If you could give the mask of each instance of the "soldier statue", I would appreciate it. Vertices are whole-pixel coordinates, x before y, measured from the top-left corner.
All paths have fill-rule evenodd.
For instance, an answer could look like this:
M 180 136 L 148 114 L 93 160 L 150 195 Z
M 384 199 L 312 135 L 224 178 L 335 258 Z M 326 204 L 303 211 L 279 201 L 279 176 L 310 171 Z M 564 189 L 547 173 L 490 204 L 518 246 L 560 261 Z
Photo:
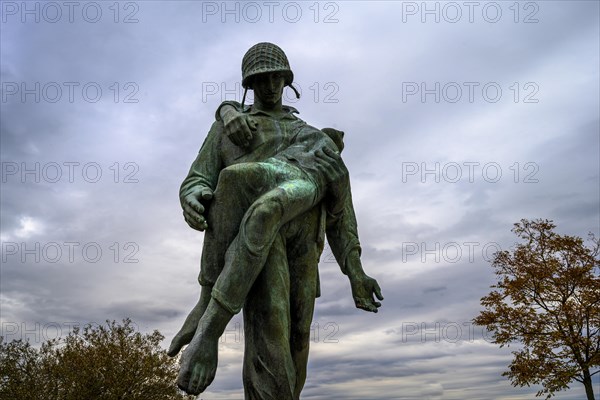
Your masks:
M 258 43 L 248 50 L 242 60 L 242 85 L 245 89 L 242 104 L 226 100 L 217 109 L 214 122 L 180 189 L 180 198 L 186 222 L 194 229 L 205 232 L 199 279 L 201 290 L 198 302 L 171 343 L 168 355 L 175 356 L 185 344 L 177 385 L 189 394 L 201 394 L 213 380 L 217 369 L 218 341 L 232 317 L 243 308 L 245 341 L 243 376 L 245 399 L 265 399 L 298 400 L 306 379 L 310 331 L 316 297 L 320 296 L 318 264 L 324 246 L 325 236 L 343 273 L 348 276 L 356 307 L 376 313 L 383 299 L 377 280 L 367 276 L 362 267 L 356 220 L 352 202 L 348 171 L 340 155 L 343 148 L 343 132 L 331 128 L 317 129 L 298 118 L 296 109 L 282 104 L 283 89 L 288 85 L 299 95 L 293 84 L 294 76 L 285 53 L 276 44 Z M 247 89 L 254 91 L 254 105 L 244 106 Z

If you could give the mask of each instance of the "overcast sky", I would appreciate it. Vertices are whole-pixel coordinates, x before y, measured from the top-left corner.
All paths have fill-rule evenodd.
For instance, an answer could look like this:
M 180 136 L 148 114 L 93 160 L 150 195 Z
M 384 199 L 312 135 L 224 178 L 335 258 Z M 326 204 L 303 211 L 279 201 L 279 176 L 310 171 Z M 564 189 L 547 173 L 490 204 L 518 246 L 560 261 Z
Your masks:
M 495 279 L 489 260 L 493 252 L 515 244 L 511 226 L 522 218 L 554 219 L 560 233 L 583 236 L 600 230 L 599 137 L 599 3 L 595 1 L 479 2 L 191 2 L 187 1 L 91 2 L 1 2 L 1 148 L 2 170 L 1 215 L 1 331 L 6 339 L 28 339 L 34 344 L 67 332 L 70 325 L 131 317 L 141 331 L 161 330 L 167 346 L 197 298 L 199 287 L 196 282 L 203 235 L 189 228 L 182 218 L 177 191 L 214 118 L 214 109 L 225 99 L 241 100 L 241 56 L 256 42 L 273 41 L 286 51 L 303 97 L 298 101 L 286 90 L 285 102 L 299 109 L 301 118 L 316 127 L 333 127 L 346 131 L 344 157 L 350 171 L 365 270 L 380 282 L 386 300 L 378 315 L 355 310 L 348 283 L 326 249 L 321 261 L 322 297 L 317 301 L 305 399 L 531 399 L 540 387 L 514 388 L 501 375 L 511 360 L 510 349 L 500 349 L 469 321 L 480 312 L 479 300 Z M 240 337 L 241 316 L 235 316 L 221 345 L 218 374 L 203 399 L 240 399 L 243 344 Z M 557 398 L 580 399 L 585 395 L 578 382 Z

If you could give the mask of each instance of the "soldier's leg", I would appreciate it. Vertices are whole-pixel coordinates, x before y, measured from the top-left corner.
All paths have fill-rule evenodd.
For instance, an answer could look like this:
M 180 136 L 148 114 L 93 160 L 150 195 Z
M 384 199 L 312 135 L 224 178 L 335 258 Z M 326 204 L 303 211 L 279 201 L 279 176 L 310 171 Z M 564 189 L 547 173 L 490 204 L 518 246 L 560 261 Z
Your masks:
M 321 207 L 317 206 L 291 221 L 281 228 L 272 246 L 264 268 L 257 278 L 247 297 L 244 307 L 245 330 L 244 383 L 246 398 L 254 400 L 289 398 L 298 400 L 306 379 L 310 335 L 315 300 L 318 285 L 317 270 L 322 245 L 319 241 Z M 285 242 L 285 250 L 281 248 L 281 242 Z
M 290 351 L 290 307 L 289 303 L 290 289 L 290 280 L 285 245 L 280 233 L 272 245 L 263 270 L 258 276 L 251 289 L 243 309 L 244 316 L 245 344 L 243 371 L 244 392 L 246 400 L 292 400 L 295 386 L 296 374 Z
M 318 264 L 323 245 L 320 239 L 319 231 L 320 227 L 321 207 L 317 206 L 311 210 L 290 222 L 286 227 L 286 238 L 290 277 L 290 312 L 291 322 L 290 349 L 296 372 L 296 384 L 294 392 L 294 399 L 299 399 L 306 380 L 309 349 L 311 330 L 315 301 L 318 291 Z

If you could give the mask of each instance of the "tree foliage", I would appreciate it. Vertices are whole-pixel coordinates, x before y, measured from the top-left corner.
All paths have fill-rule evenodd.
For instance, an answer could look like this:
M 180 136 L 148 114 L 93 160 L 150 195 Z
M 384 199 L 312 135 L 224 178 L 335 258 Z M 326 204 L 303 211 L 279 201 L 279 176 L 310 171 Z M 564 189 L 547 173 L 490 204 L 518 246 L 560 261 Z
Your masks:
M 600 264 L 599 255 L 600 241 L 590 234 L 591 247 L 586 246 L 580 237 L 559 235 L 553 231 L 556 226 L 549 220 L 538 220 L 530 221 L 524 219 L 514 225 L 513 232 L 525 242 L 516 245 L 512 251 L 503 251 L 496 253 L 492 265 L 499 280 L 491 293 L 481 299 L 481 304 L 485 309 L 473 320 L 476 324 L 484 326 L 493 334 L 494 342 L 502 347 L 514 343 L 521 343 L 520 350 L 513 351 L 514 357 L 507 371 L 502 374 L 508 377 L 514 386 L 541 384 L 543 388 L 536 395 L 551 397 L 558 391 L 570 388 L 568 384 L 574 380 L 584 384 L 588 399 L 594 399 L 591 377 L 600 371 L 591 372 L 600 365 Z
M 113 321 L 97 327 L 87 326 L 82 329 L 75 328 L 66 338 L 46 341 L 38 350 L 23 340 L 8 342 L 0 341 L 0 399 L 23 400 L 77 400 L 90 399 L 113 400 L 181 400 L 194 398 L 182 394 L 175 385 L 178 369 L 175 360 L 167 356 L 165 351 L 159 345 L 164 337 L 158 331 L 148 334 L 136 332 L 130 320 L 126 318 L 121 325 Z

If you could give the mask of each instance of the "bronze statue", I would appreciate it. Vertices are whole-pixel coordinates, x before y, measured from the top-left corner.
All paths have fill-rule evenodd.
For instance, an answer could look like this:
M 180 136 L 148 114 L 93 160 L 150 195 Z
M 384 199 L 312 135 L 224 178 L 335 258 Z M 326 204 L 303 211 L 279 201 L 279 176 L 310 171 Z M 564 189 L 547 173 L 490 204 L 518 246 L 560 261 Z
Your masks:
M 383 297 L 376 280 L 366 275 L 362 269 L 356 221 L 352 204 L 348 172 L 339 154 L 343 147 L 343 133 L 332 128 L 316 129 L 295 116 L 296 109 L 282 105 L 283 88 L 292 85 L 294 77 L 284 52 L 273 43 L 259 43 L 248 50 L 242 61 L 243 87 L 254 91 L 256 101 L 252 106 L 226 101 L 217 109 L 216 118 L 179 192 L 186 222 L 193 228 L 205 232 L 199 280 L 201 287 L 200 299 L 171 343 L 169 354 L 174 357 L 184 345 L 189 344 L 182 355 L 178 386 L 189 394 L 200 394 L 213 381 L 216 372 L 218 340 L 234 314 L 244 309 L 245 348 L 243 376 L 246 399 L 298 399 L 306 378 L 310 330 L 315 298 L 319 296 L 318 262 L 323 249 L 325 232 L 331 248 L 342 270 L 349 278 L 356 307 L 376 313 Z

